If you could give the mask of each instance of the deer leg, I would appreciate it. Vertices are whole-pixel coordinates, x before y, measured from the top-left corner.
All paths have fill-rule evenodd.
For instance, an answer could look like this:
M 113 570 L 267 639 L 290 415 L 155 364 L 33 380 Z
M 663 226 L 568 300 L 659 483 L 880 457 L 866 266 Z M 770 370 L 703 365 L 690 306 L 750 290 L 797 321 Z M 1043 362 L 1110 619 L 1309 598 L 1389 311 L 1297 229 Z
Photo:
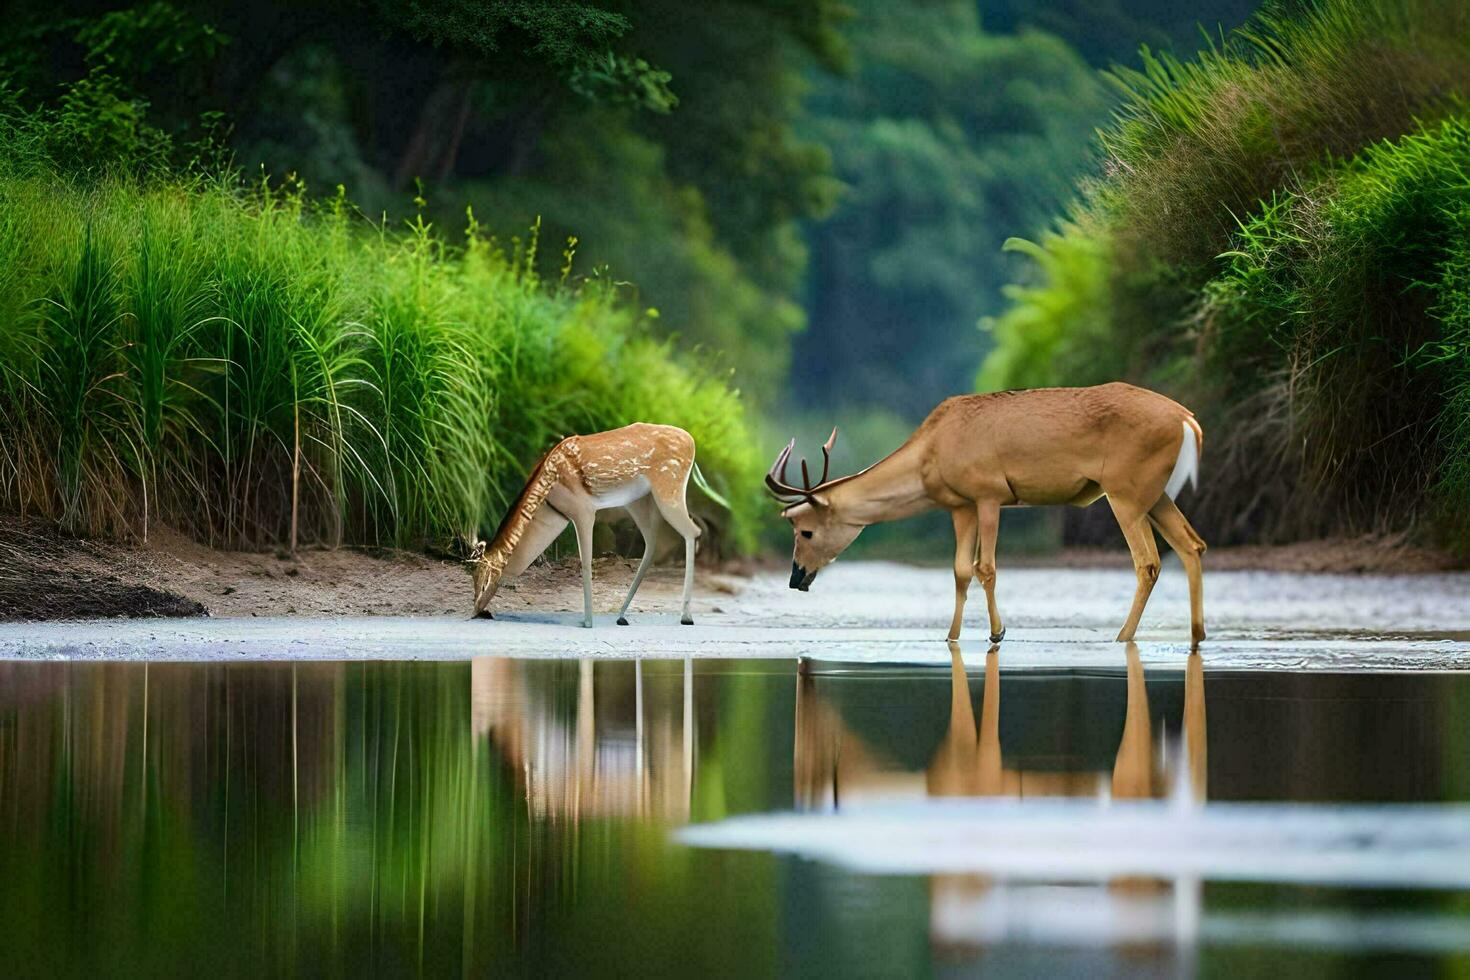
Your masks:
M 627 504 L 627 509 L 640 531 L 645 543 L 645 550 L 619 614 L 617 625 L 628 625 L 626 613 L 654 557 L 659 523 L 660 519 L 654 504 L 647 496 Z
M 959 643 L 952 640 L 947 642 L 951 655 L 951 702 L 949 726 L 944 741 L 935 753 L 926 773 L 926 787 L 930 796 L 957 796 L 972 795 L 976 772 L 976 754 L 977 734 L 968 680 Z
M 693 625 L 690 609 L 693 585 L 695 548 L 700 529 L 687 512 L 685 501 L 681 498 L 673 498 L 659 495 L 655 489 L 654 499 L 656 507 L 664 519 L 668 523 L 685 539 L 685 561 L 681 624 L 686 625 Z
M 1207 742 L 1206 709 L 1202 658 L 1197 649 L 1189 655 L 1186 666 L 1183 723 L 1187 763 L 1193 797 L 1198 802 L 1205 801 L 1207 790 Z
M 998 733 L 1000 690 L 999 692 L 998 645 L 992 644 L 987 652 L 982 697 L 982 712 L 977 731 L 977 770 L 976 791 L 979 796 L 999 796 L 1005 793 L 1006 779 Z
M 979 557 L 975 567 L 975 573 L 985 589 L 990 627 L 990 643 L 998 643 L 1003 639 L 1005 632 L 995 598 L 996 573 L 995 552 L 999 527 L 1000 509 L 998 503 L 982 502 L 977 505 Z
M 1151 797 L 1153 784 L 1151 719 L 1149 712 L 1145 676 L 1136 643 L 1129 641 L 1126 648 L 1127 666 L 1127 690 L 1124 728 L 1115 759 L 1111 786 L 1112 797 L 1120 799 L 1141 799 Z
M 1149 512 L 1149 519 L 1179 557 L 1188 578 L 1191 609 L 1191 640 L 1196 644 L 1205 638 L 1203 608 L 1202 563 L 1201 558 L 1206 549 L 1205 543 L 1193 529 L 1175 503 L 1166 496 L 1162 496 Z
M 595 674 L 593 661 L 588 658 L 581 658 L 578 665 L 578 690 L 575 713 L 576 749 L 575 757 L 576 791 L 573 813 L 574 819 L 580 815 L 583 806 L 591 806 L 596 778 L 596 755 Z
M 1133 559 L 1137 581 L 1135 596 L 1128 618 L 1117 637 L 1118 642 L 1132 641 L 1145 606 L 1159 573 L 1160 562 L 1152 531 L 1145 514 L 1135 507 L 1109 497 L 1109 502 L 1122 529 Z
M 976 546 L 976 512 L 971 506 L 963 506 L 951 510 L 956 540 L 956 549 L 954 565 L 955 597 L 955 607 L 948 639 L 957 640 L 961 633 L 963 613 L 969 585 L 974 573 Z
M 592 572 L 594 511 L 579 513 L 572 517 L 575 528 L 582 573 L 584 600 L 584 627 L 591 628 L 593 623 Z
M 972 749 L 977 737 L 977 732 L 966 670 L 959 641 L 948 641 L 948 647 L 951 654 L 951 722 L 948 740 L 965 749 Z

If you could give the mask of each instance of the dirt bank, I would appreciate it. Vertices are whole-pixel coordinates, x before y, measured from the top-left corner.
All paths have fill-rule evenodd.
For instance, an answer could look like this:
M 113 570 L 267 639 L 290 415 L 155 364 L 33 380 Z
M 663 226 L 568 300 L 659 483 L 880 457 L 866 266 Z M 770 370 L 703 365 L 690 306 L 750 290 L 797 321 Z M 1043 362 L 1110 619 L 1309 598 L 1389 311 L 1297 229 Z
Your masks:
M 0 620 L 18 620 L 131 616 L 194 616 L 206 614 L 205 605 L 157 582 L 156 568 L 144 556 L 105 542 L 81 540 L 62 535 L 46 522 L 0 517 Z
M 147 544 L 134 546 L 68 537 L 43 522 L 0 518 L 0 621 L 157 616 L 257 616 L 468 615 L 472 588 L 464 564 L 390 549 L 305 549 L 294 555 L 232 552 L 207 548 L 170 531 L 155 532 Z M 581 610 L 580 567 L 574 558 L 537 565 L 497 596 L 494 609 Z M 677 612 L 682 594 L 681 563 L 652 568 L 640 589 L 635 607 L 647 612 Z M 594 601 L 599 611 L 617 607 L 630 584 L 636 561 L 609 555 L 594 561 Z M 738 578 L 729 567 L 720 573 L 700 568 L 696 581 L 697 611 L 718 609 L 721 597 L 738 590 Z
M 70 538 L 44 522 L 0 517 L 0 621 L 160 616 L 434 616 L 468 614 L 471 596 L 469 579 L 464 564 L 389 549 L 309 549 L 290 555 L 217 551 L 167 531 L 156 531 L 146 546 Z M 1455 567 L 1448 556 L 1390 539 L 1368 539 L 1212 550 L 1206 557 L 1208 570 L 1259 570 L 1289 572 L 1423 573 Z M 581 595 L 578 562 L 573 558 L 537 565 L 496 598 L 496 610 L 580 611 Z M 751 567 L 727 565 L 719 569 L 701 568 L 697 574 L 695 613 L 717 612 L 745 587 Z M 678 611 L 682 586 L 682 563 L 656 565 L 643 584 L 635 608 L 656 614 Z M 598 612 L 615 611 L 632 578 L 635 561 L 607 554 L 594 562 L 594 603 Z M 1127 552 L 1073 550 L 1042 558 L 1005 558 L 1009 567 L 1127 568 Z

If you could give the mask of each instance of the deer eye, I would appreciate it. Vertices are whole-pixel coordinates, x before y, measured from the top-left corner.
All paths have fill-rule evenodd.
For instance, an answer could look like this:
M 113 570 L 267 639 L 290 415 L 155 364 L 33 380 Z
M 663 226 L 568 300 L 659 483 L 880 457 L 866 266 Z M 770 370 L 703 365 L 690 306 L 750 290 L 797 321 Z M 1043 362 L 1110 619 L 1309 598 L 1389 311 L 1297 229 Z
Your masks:
M 813 537 L 813 532 L 810 530 L 802 530 L 800 533 L 803 538 L 810 539 Z

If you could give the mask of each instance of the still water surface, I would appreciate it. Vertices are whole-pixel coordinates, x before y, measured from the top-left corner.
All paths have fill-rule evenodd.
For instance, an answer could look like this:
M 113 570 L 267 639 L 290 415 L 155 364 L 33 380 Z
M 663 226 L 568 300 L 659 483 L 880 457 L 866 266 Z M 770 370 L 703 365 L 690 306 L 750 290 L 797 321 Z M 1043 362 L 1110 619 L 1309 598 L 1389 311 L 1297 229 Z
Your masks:
M 871 874 L 777 853 L 685 847 L 672 834 L 679 826 L 776 811 L 831 813 L 867 805 L 950 796 L 1026 799 L 1427 803 L 1470 800 L 1470 675 L 1209 672 L 1197 656 L 1175 669 L 1142 668 L 1007 671 L 981 648 L 949 668 L 776 661 L 530 661 L 182 664 L 0 662 L 0 922 L 8 973 L 264 974 L 901 975 L 987 971 L 1066 975 L 1234 975 L 1266 968 L 1316 975 L 1366 967 L 1407 971 L 1470 971 L 1470 898 L 1449 889 L 1378 889 L 1124 878 L 1015 884 L 967 873 Z

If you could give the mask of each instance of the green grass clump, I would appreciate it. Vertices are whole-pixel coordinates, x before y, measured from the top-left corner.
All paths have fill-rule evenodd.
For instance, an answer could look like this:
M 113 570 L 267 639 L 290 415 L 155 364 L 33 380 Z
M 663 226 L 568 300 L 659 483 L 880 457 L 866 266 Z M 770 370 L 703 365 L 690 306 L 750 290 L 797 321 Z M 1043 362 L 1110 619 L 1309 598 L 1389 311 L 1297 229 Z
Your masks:
M 1199 316 L 1210 375 L 1241 404 L 1262 408 L 1290 425 L 1276 438 L 1255 440 L 1267 452 L 1252 461 L 1263 480 L 1271 469 L 1302 474 L 1296 485 L 1314 497 L 1322 513 L 1347 516 L 1356 526 L 1390 529 L 1428 504 L 1444 516 L 1459 514 L 1470 499 L 1470 299 L 1470 120 L 1453 118 L 1395 141 L 1379 143 L 1310 184 L 1277 195 L 1242 225 L 1224 272 L 1206 286 Z M 1283 508 L 1275 520 L 1298 520 L 1309 508 Z M 1299 534 L 1321 531 L 1310 524 L 1282 531 Z
M 509 252 L 483 236 L 474 220 L 455 242 L 421 220 L 398 232 L 354 218 L 342 196 L 314 205 L 300 186 L 184 178 L 69 177 L 12 159 L 0 163 L 0 508 L 54 517 L 80 533 L 140 536 L 160 520 L 219 546 L 262 548 L 300 542 L 441 545 L 495 524 L 533 459 L 558 436 L 646 420 L 679 424 L 695 434 L 702 469 L 735 505 L 728 516 L 691 491 L 691 505 L 709 519 L 726 549 L 752 546 L 762 467 L 737 393 L 718 375 L 648 334 L 642 316 L 606 278 L 543 283 L 534 272 L 535 233 Z
M 1406 529 L 1430 512 L 1444 515 L 1470 507 L 1470 481 L 1455 475 L 1459 413 L 1454 365 L 1463 359 L 1454 266 L 1461 244 L 1455 214 L 1465 163 L 1460 135 L 1470 80 L 1470 6 L 1448 0 L 1313 0 L 1268 6 L 1252 22 L 1185 61 L 1144 51 L 1142 68 L 1113 71 L 1124 101 L 1100 137 L 1105 159 L 1056 233 L 1021 247 L 1035 259 L 1033 280 L 1007 290 L 1012 305 L 989 323 L 998 343 L 979 373 L 982 388 L 1089 383 L 1121 377 L 1167 391 L 1201 414 L 1208 435 L 1206 489 L 1190 506 L 1191 517 L 1208 539 L 1221 543 Z

